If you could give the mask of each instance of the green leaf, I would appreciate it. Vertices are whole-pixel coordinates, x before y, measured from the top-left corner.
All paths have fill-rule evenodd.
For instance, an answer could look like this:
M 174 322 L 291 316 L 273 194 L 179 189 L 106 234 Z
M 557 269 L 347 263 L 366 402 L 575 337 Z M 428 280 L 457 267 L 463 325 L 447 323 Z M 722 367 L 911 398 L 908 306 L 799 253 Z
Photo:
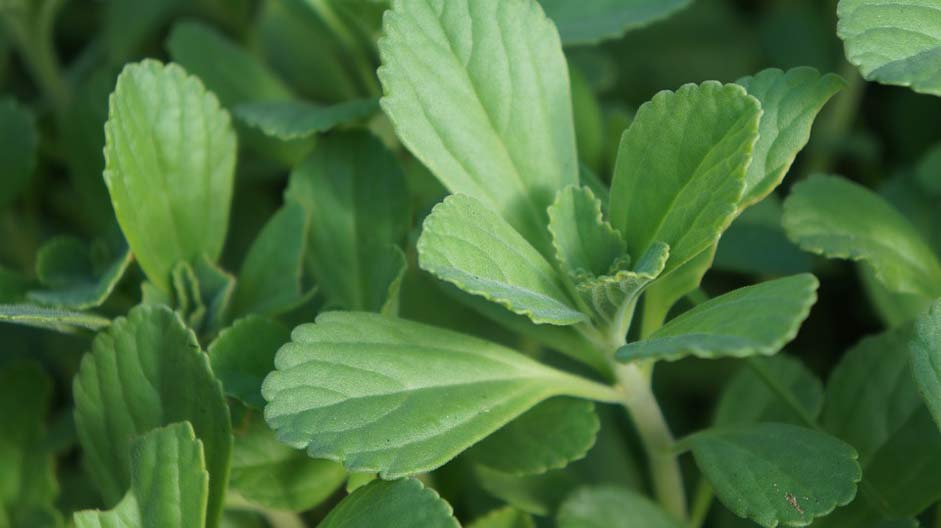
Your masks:
M 215 376 L 221 381 L 225 393 L 256 409 L 263 409 L 265 402 L 261 395 L 261 387 L 265 377 L 273 368 L 275 355 L 278 349 L 290 340 L 290 332 L 288 328 L 276 321 L 262 317 L 251 315 L 235 322 L 232 326 L 223 330 L 209 346 L 207 350 Z
M 693 0 L 603 0 L 586 3 L 571 2 L 566 0 L 539 0 L 547 14 L 557 25 L 563 44 L 570 45 L 596 44 L 604 40 L 620 38 L 627 32 L 652 24 L 668 17 L 688 6 Z
M 77 528 L 136 528 L 197 527 L 204 526 L 207 520 L 207 501 L 209 481 L 203 454 L 203 443 L 195 437 L 192 426 L 187 421 L 149 431 L 131 443 L 127 457 L 130 462 L 130 479 L 129 490 L 122 501 L 112 510 L 104 512 L 86 511 L 75 513 L 74 520 Z
M 341 465 L 331 461 L 310 458 L 305 453 L 281 444 L 262 420 L 251 417 L 243 432 L 236 434 L 232 454 L 230 486 L 243 497 L 253 503 L 266 508 L 299 512 L 311 509 L 330 497 L 346 481 L 347 475 Z
M 466 527 L 468 528 L 535 528 L 535 523 L 529 515 L 509 507 L 505 507 L 491 512 L 477 519 Z
M 0 304 L 0 321 L 53 330 L 62 333 L 75 333 L 80 330 L 90 330 L 95 331 L 105 328 L 111 324 L 111 320 L 105 317 L 88 312 L 71 311 L 25 304 Z
M 298 448 L 306 447 L 310 456 L 341 461 L 351 471 L 379 472 L 384 479 L 433 470 L 549 397 L 565 395 L 606 400 L 617 397 L 611 388 L 549 368 L 507 348 L 468 336 L 412 322 L 366 313 L 328 313 L 317 317 L 317 324 L 302 325 L 292 332 L 293 342 L 280 349 L 275 361 L 276 371 L 270 374 L 263 387 L 266 419 L 281 441 Z
M 909 345 L 911 361 L 911 366 L 919 392 L 937 424 L 941 429 L 941 301 L 936 301 L 927 312 L 917 320 L 913 338 Z
M 104 175 L 121 228 L 135 256 L 151 282 L 164 291 L 170 291 L 170 273 L 180 260 L 192 263 L 203 254 L 213 261 L 220 255 L 226 234 L 233 186 L 236 149 L 236 141 L 228 114 L 221 108 L 215 96 L 205 90 L 201 83 L 178 66 L 147 60 L 124 67 L 110 101 L 109 119 L 106 125 L 105 168 Z
M 782 524 L 788 526 L 807 526 L 816 518 L 830 513 L 835 507 L 847 504 L 856 496 L 856 484 L 862 477 L 856 453 L 851 446 L 824 433 L 786 424 L 763 423 L 702 431 L 684 440 L 691 448 L 697 464 L 712 485 L 718 498 L 734 513 L 769 528 Z
M 717 269 L 763 276 L 777 276 L 808 272 L 812 269 L 812 257 L 788 239 L 782 226 L 783 207 L 780 198 L 772 194 L 744 210 L 723 234 L 718 245 L 713 266 Z
M 331 305 L 352 310 L 379 311 L 388 303 L 397 286 L 404 268 L 404 257 L 398 246 L 404 240 L 410 225 L 407 194 L 404 176 L 394 155 L 373 136 L 366 131 L 351 131 L 329 135 L 321 139 L 312 155 L 292 172 L 285 198 L 299 202 L 306 209 L 310 219 L 307 259 L 312 273 Z
M 8 362 L 0 366 L 0 414 L 3 418 L 0 422 L 0 484 L 0 524 L 6 527 L 31 526 L 30 520 L 51 510 L 53 516 L 57 517 L 52 507 L 59 490 L 55 473 L 53 453 L 42 446 L 46 436 L 44 421 L 49 411 L 53 387 L 49 377 L 38 364 L 27 362 Z
M 557 261 L 568 274 L 584 273 L 596 276 L 609 274 L 615 266 L 617 260 L 626 255 L 626 245 L 619 232 L 603 219 L 601 203 L 587 187 L 573 187 L 560 190 L 556 195 L 555 201 L 548 209 L 549 221 L 548 228 L 551 233 Z
M 90 246 L 75 238 L 65 236 L 55 238 L 43 245 L 36 257 L 36 272 L 39 279 L 48 289 L 30 291 L 27 295 L 28 299 L 39 304 L 63 308 L 81 310 L 99 306 L 105 302 L 123 277 L 132 259 L 130 250 L 122 237 L 119 243 L 110 244 L 100 241 Z
M 231 109 L 237 104 L 246 101 L 281 101 L 293 98 L 291 91 L 263 62 L 248 53 L 245 48 L 233 42 L 215 29 L 199 22 L 185 21 L 174 24 L 166 45 L 172 59 L 201 80 L 218 98 L 223 105 Z
M 299 101 L 255 101 L 238 104 L 234 109 L 234 114 L 239 120 L 269 136 L 283 140 L 305 139 L 319 133 L 328 131 L 336 127 L 368 117 L 379 110 L 378 99 L 358 99 L 329 106 L 325 106 Z
M 606 144 L 605 132 L 606 133 L 604 117 L 600 103 L 589 82 L 577 67 L 570 65 L 569 71 L 574 123 L 578 156 L 581 163 L 592 170 L 602 171 Z M 580 177 L 583 172 L 580 166 Z
M 816 299 L 818 281 L 811 274 L 800 274 L 738 289 L 703 303 L 675 318 L 643 340 L 625 345 L 616 353 L 620 361 L 643 359 L 675 360 L 691 355 L 709 359 L 721 357 L 746 357 L 754 355 L 773 355 L 794 337 Z
M 822 383 L 798 360 L 784 354 L 765 358 L 756 358 L 749 360 L 758 364 L 758 369 L 746 367 L 741 368 L 726 386 L 722 393 L 715 413 L 714 424 L 720 426 L 767 421 L 801 424 L 803 419 L 782 398 L 764 377 L 764 373 L 772 374 L 774 386 L 782 388 L 799 404 L 806 416 L 817 419 L 823 407 L 824 397 Z
M 387 526 L 391 528 L 420 527 L 425 528 L 460 528 L 459 524 L 453 516 L 451 507 L 432 490 L 424 487 L 420 481 L 411 478 L 390 481 L 376 480 L 360 488 L 340 502 L 318 526 L 318 528 L 373 528 L 377 526 Z
M 747 170 L 741 207 L 746 207 L 760 201 L 774 190 L 782 181 L 800 150 L 807 144 L 815 117 L 831 97 L 845 87 L 846 83 L 838 76 L 833 74 L 821 75 L 814 68 L 800 67 L 785 72 L 779 69 L 766 69 L 753 76 L 745 77 L 736 81 L 752 96 L 759 100 L 763 112 L 759 125 L 759 139 L 754 148 L 752 161 Z
M 468 450 L 467 456 L 476 463 L 507 474 L 516 475 L 540 474 L 552 469 L 563 468 L 573 461 L 583 458 L 594 444 L 600 425 L 592 402 L 562 398 L 554 398 L 537 405 Z
M 396 0 L 384 19 L 385 36 L 378 44 L 383 63 L 378 73 L 386 92 L 380 104 L 395 125 L 398 138 L 454 193 L 469 195 L 503 216 L 526 239 L 546 256 L 551 253 L 546 230 L 546 210 L 560 188 L 578 183 L 578 167 L 568 72 L 556 29 L 535 1 L 469 0 Z
M 711 267 L 715 257 L 718 244 L 714 244 L 668 274 L 662 274 L 645 290 L 644 303 L 642 336 L 650 332 L 644 328 L 659 328 L 666 319 L 673 305 L 681 299 L 699 287 L 705 274 Z
M 627 489 L 613 486 L 598 486 L 582 488 L 569 496 L 561 506 L 557 515 L 557 527 L 562 528 L 682 528 L 682 524 L 668 515 L 654 502 L 640 494 Z
M 30 182 L 37 163 L 38 134 L 34 117 L 14 99 L 10 97 L 5 97 L 0 100 L 0 171 L 3 175 L 0 187 L 0 210 L 4 209 L 13 202 Z
M 910 87 L 917 92 L 941 96 L 941 77 L 937 73 L 941 64 L 941 8 L 931 0 L 840 0 L 837 10 L 839 19 L 837 33 L 844 43 L 847 59 L 859 68 L 865 79 L 885 84 Z
M 931 249 L 907 220 L 881 197 L 859 185 L 835 176 L 815 175 L 794 187 L 784 206 L 784 226 L 788 236 L 805 250 L 830 257 L 864 261 L 875 272 L 876 277 L 893 292 L 920 294 L 933 297 L 941 294 L 941 266 Z
M 474 198 L 456 193 L 448 197 L 435 207 L 424 223 L 422 233 L 417 245 L 421 268 L 469 293 L 480 296 L 497 303 L 516 314 L 524 315 L 539 324 L 570 325 L 587 321 L 588 317 L 575 308 L 556 271 L 549 262 L 499 215 Z
M 192 266 L 186 262 L 180 262 L 174 267 L 171 276 L 173 290 L 171 295 L 165 294 L 148 283 L 142 285 L 143 298 L 142 305 L 161 305 L 173 307 L 187 325 L 201 335 L 212 336 L 225 326 L 235 285 L 235 278 L 217 266 L 211 263 L 203 256 Z
M 670 246 L 670 258 L 666 267 L 667 273 L 690 260 L 715 243 L 734 217 L 744 188 L 745 173 L 757 140 L 761 109 L 759 103 L 739 85 L 723 85 L 711 81 L 698 85 L 685 85 L 676 92 L 663 91 L 640 107 L 631 125 L 622 137 L 612 183 L 609 213 L 610 223 L 623 234 L 632 255 L 642 255 L 654 242 L 661 241 Z
M 233 295 L 231 311 L 234 316 L 250 314 L 278 315 L 300 304 L 305 298 L 302 281 L 304 259 L 308 235 L 308 217 L 304 208 L 296 202 L 289 201 L 270 218 L 254 241 L 243 262 Z
M 116 319 L 108 331 L 97 336 L 93 343 L 91 352 L 84 357 L 73 385 L 76 427 L 81 445 L 88 460 L 89 473 L 109 506 L 122 498 L 132 479 L 129 445 L 135 437 L 157 427 L 181 421 L 189 421 L 205 448 L 206 467 L 210 476 L 207 526 L 216 527 L 227 483 L 232 439 L 229 415 L 220 383 L 213 377 L 208 356 L 201 351 L 193 333 L 185 327 L 178 316 L 163 306 L 138 306 L 130 311 L 127 317 Z

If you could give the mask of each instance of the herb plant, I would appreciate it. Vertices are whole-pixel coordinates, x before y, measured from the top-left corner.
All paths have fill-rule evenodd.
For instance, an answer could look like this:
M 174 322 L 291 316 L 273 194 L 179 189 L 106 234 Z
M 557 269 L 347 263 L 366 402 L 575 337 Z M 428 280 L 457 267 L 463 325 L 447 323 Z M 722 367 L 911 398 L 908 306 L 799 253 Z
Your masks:
M 391 0 L 116 0 L 88 6 L 56 0 L 4 0 L 1 10 L 0 71 L 1 265 L 0 343 L 0 527 L 143 528 L 593 527 L 664 528 L 808 526 L 838 528 L 941 527 L 941 150 L 932 128 L 911 127 L 901 116 L 940 111 L 941 6 L 934 0 L 810 0 L 747 8 L 730 0 Z M 754 60 L 736 55 L 760 42 L 769 48 Z M 869 108 L 888 124 L 858 119 Z M 743 17 L 754 17 L 762 31 L 753 35 Z M 794 48 L 808 34 L 817 45 Z

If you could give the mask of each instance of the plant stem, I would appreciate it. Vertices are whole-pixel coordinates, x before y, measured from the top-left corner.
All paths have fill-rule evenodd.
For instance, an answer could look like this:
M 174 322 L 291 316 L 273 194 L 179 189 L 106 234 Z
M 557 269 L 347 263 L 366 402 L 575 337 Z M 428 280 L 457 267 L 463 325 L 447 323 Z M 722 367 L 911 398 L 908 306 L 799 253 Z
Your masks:
M 692 503 L 692 510 L 690 516 L 690 520 L 688 524 L 689 528 L 701 528 L 705 521 L 708 514 L 714 498 L 713 489 L 709 482 L 701 478 L 697 485 L 694 497 Z
M 655 496 L 666 511 L 682 521 L 687 519 L 687 508 L 683 480 L 677 457 L 673 451 L 674 439 L 651 388 L 649 377 L 645 375 L 637 365 L 630 364 L 617 366 L 617 375 L 623 395 L 622 403 L 632 418 L 648 458 Z

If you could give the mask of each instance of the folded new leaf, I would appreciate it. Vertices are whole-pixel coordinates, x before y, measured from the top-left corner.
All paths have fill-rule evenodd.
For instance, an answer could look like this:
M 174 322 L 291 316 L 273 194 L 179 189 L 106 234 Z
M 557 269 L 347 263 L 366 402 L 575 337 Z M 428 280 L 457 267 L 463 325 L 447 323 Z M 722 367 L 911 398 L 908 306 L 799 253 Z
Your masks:
M 518 314 L 527 316 L 536 323 L 560 325 L 569 325 L 588 321 L 588 317 L 576 309 L 554 267 L 505 220 L 501 216 L 470 196 L 456 194 L 448 197 L 435 207 L 424 223 L 422 234 L 418 242 L 419 263 L 422 268 L 467 292 L 487 298 Z
M 310 456 L 341 461 L 349 470 L 377 472 L 386 479 L 433 470 L 545 399 L 563 395 L 610 401 L 618 396 L 612 388 L 544 366 L 512 350 L 479 339 L 417 323 L 366 313 L 330 313 L 319 316 L 316 324 L 301 325 L 294 330 L 291 343 L 284 346 L 276 355 L 275 368 L 263 384 L 263 395 L 268 402 L 264 416 L 281 441 L 298 448 L 306 448 Z
M 738 289 L 703 303 L 675 318 L 643 340 L 625 345 L 616 353 L 620 361 L 630 361 L 639 359 L 676 360 L 691 355 L 704 358 L 737 357 L 775 354 L 794 337 L 816 299 L 817 279 L 809 274 L 801 274 Z
M 129 489 L 122 500 L 110 511 L 81 511 L 74 515 L 75 528 L 138 528 L 201 527 L 206 524 L 209 475 L 206 469 L 203 452 L 203 443 L 195 437 L 192 426 L 187 422 L 180 422 L 148 432 L 131 443 L 128 455 L 130 480 Z
M 941 267 L 933 251 L 907 219 L 880 196 L 859 185 L 839 177 L 824 175 L 814 175 L 794 187 L 784 206 L 783 224 L 789 237 L 805 250 L 830 257 L 863 261 L 870 266 L 878 279 L 892 292 L 916 294 L 934 298 L 941 295 Z

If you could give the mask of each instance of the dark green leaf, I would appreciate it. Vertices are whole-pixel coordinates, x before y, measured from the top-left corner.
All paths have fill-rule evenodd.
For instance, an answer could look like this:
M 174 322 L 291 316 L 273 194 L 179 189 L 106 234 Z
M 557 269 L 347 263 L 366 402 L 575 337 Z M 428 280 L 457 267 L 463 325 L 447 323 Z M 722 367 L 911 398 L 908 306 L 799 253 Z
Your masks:
M 411 478 L 392 481 L 376 480 L 358 490 L 340 502 L 318 526 L 318 528 L 374 528 L 381 525 L 390 528 L 460 528 L 459 522 L 453 517 L 451 507 L 432 490 L 424 487 L 420 481 Z
M 775 386 L 786 390 L 801 407 L 805 416 L 817 418 L 822 410 L 824 399 L 822 383 L 798 360 L 784 354 L 766 358 L 754 358 L 749 361 L 757 363 L 759 370 L 745 366 L 734 376 L 725 388 L 720 398 L 715 415 L 714 423 L 718 426 L 765 421 L 802 424 L 801 418 L 769 383 L 764 377 L 765 372 L 774 377 L 770 380 Z
M 324 106 L 298 101 L 266 101 L 241 103 L 234 108 L 234 113 L 239 120 L 269 136 L 283 140 L 290 140 L 307 138 L 317 133 L 329 131 L 335 127 L 365 118 L 377 112 L 379 108 L 377 99 L 359 99 L 329 106 Z
M 642 495 L 628 489 L 611 486 L 582 488 L 569 496 L 561 506 L 557 516 L 557 527 L 562 528 L 680 528 L 684 526 L 677 520 L 672 518 L 655 503 Z
M 596 0 L 589 3 L 581 3 L 564 0 L 539 0 L 548 15 L 558 27 L 563 43 L 567 45 L 586 44 L 595 44 L 603 40 L 619 38 L 629 31 L 643 27 L 666 18 L 689 5 L 693 0 Z
M 5 97 L 0 100 L 0 171 L 2 178 L 0 185 L 0 211 L 6 208 L 28 184 L 33 175 L 37 160 L 38 136 L 34 117 L 14 99 Z
M 941 301 L 936 301 L 925 315 L 919 318 L 915 326 L 914 336 L 910 344 L 911 366 L 917 386 L 921 395 L 939 428 L 941 428 Z
M 210 345 L 208 351 L 214 374 L 221 381 L 226 394 L 237 399 L 250 406 L 259 409 L 264 407 L 265 402 L 261 395 L 261 387 L 265 377 L 274 368 L 274 358 L 278 349 L 290 340 L 290 330 L 276 321 L 257 316 L 249 316 L 238 320 L 230 327 L 222 331 Z

